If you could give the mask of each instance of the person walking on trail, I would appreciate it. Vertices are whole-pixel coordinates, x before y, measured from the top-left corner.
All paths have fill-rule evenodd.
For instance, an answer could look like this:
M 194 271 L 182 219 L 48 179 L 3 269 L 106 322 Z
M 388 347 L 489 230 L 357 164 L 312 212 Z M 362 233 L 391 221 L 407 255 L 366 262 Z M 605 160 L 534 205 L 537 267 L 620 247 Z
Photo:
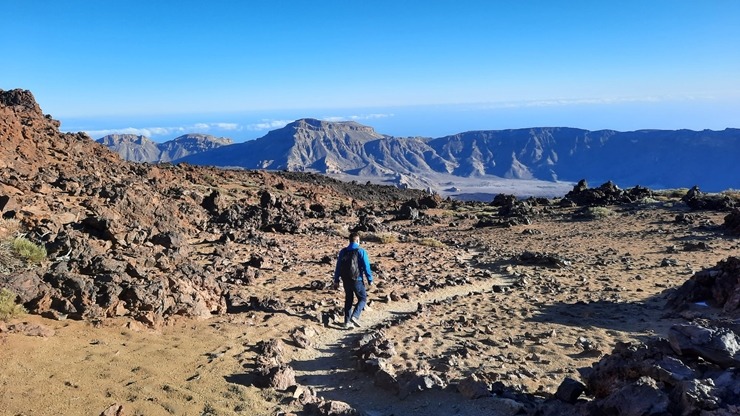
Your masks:
M 344 318 L 344 328 L 348 329 L 354 326 L 361 326 L 359 319 L 362 312 L 366 304 L 367 298 L 366 288 L 362 277 L 366 277 L 368 286 L 373 285 L 373 278 L 370 265 L 369 257 L 366 251 L 360 247 L 360 238 L 358 233 L 351 233 L 349 237 L 349 245 L 341 249 L 339 253 L 335 269 L 333 281 L 333 286 L 335 290 L 339 288 L 339 280 L 341 278 L 345 293 Z M 353 307 L 354 297 L 357 297 L 357 304 Z

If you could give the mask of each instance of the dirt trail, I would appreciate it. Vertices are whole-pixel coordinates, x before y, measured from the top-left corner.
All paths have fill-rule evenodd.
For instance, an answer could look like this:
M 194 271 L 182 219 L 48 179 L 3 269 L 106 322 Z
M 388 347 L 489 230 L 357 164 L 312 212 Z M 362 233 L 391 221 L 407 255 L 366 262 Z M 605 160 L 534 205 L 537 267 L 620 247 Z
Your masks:
M 344 401 L 365 412 L 369 415 L 449 415 L 454 414 L 467 415 L 480 414 L 481 403 L 472 405 L 455 391 L 443 391 L 435 390 L 415 393 L 402 400 L 392 393 L 374 386 L 372 377 L 355 369 L 356 361 L 352 354 L 360 337 L 382 323 L 396 317 L 412 313 L 417 310 L 418 304 L 426 304 L 475 293 L 491 292 L 493 285 L 507 285 L 511 283 L 511 279 L 500 276 L 493 276 L 489 278 L 478 280 L 468 285 L 452 286 L 421 294 L 416 299 L 387 303 L 373 301 L 371 309 L 366 309 L 362 316 L 362 327 L 346 330 L 334 324 L 327 328 L 315 339 L 316 347 L 312 349 L 301 350 L 294 354 L 291 364 L 296 372 L 296 378 L 299 384 L 315 388 L 319 396 L 327 399 Z M 374 297 L 371 288 L 368 296 L 371 301 Z

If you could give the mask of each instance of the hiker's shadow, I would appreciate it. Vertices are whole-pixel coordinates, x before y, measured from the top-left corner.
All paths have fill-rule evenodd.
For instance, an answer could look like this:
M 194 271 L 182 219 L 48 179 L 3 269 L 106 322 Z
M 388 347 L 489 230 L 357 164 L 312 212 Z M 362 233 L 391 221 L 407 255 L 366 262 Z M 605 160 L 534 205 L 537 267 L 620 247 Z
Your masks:
M 354 347 L 361 335 L 356 332 L 332 327 L 328 329 L 348 332 L 334 342 L 315 349 L 316 353 L 313 358 L 302 360 L 294 360 L 289 364 L 299 375 L 297 380 L 300 384 L 320 389 L 325 396 L 332 398 L 331 392 L 341 390 L 347 385 L 349 381 L 357 377 L 357 357 L 353 354 L 356 349 Z

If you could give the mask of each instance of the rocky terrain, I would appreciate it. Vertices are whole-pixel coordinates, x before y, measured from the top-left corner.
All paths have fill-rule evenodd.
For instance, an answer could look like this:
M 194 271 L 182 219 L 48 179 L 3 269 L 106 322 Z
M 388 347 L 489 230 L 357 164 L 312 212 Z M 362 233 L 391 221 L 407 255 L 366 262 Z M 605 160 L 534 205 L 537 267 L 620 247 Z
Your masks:
M 0 91 L 0 235 L 14 230 L 48 251 L 42 262 L 23 262 L 0 255 L 0 288 L 9 289 L 30 313 L 0 324 L 0 408 L 8 415 L 83 414 L 126 415 L 192 414 L 199 415 L 355 415 L 518 415 L 740 415 L 740 250 L 740 206 L 737 193 L 707 194 L 700 190 L 656 192 L 641 186 L 623 190 L 610 181 L 592 188 L 583 180 L 561 199 L 521 198 L 501 194 L 488 203 L 448 200 L 419 191 L 338 181 L 312 173 L 223 170 L 186 165 L 131 164 L 83 134 L 61 134 L 55 120 L 43 114 L 28 90 Z M 343 330 L 340 325 L 342 294 L 329 288 L 336 255 L 350 231 L 361 231 L 376 279 L 360 329 Z

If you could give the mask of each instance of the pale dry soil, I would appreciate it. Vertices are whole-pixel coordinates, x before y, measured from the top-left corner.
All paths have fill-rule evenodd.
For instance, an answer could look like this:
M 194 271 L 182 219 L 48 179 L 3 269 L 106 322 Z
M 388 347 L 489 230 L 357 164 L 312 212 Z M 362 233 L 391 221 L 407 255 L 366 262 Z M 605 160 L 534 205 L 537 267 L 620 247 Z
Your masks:
M 322 327 L 318 315 L 341 306 L 342 291 L 311 290 L 310 281 L 330 281 L 334 265 L 320 261 L 325 256 L 332 256 L 346 243 L 340 235 L 268 235 L 278 243 L 259 252 L 269 261 L 255 285 L 243 288 L 246 295 L 281 299 L 289 310 L 268 312 L 246 311 L 199 321 L 180 318 L 155 331 L 126 319 L 109 319 L 98 326 L 78 321 L 55 321 L 28 315 L 19 320 L 54 328 L 55 334 L 47 338 L 0 333 L 0 415 L 98 415 L 111 404 L 123 404 L 125 415 L 269 415 L 302 412 L 287 393 L 251 386 L 255 344 L 277 337 L 288 345 L 288 354 L 300 385 L 311 386 L 324 398 L 345 401 L 371 415 L 459 415 L 496 414 L 491 399 L 466 400 L 452 388 L 414 393 L 403 399 L 377 387 L 369 375 L 358 371 L 352 353 L 360 336 L 393 318 L 402 318 L 385 331 L 399 353 L 390 360 L 396 371 L 433 372 L 452 384 L 473 372 L 484 373 L 513 389 L 548 397 L 566 376 L 578 378 L 577 368 L 589 366 L 620 342 L 631 342 L 665 334 L 670 325 L 690 318 L 664 310 L 666 291 L 681 285 L 692 274 L 740 251 L 738 238 L 725 235 L 714 225 L 722 223 L 722 213 L 701 213 L 699 223 L 684 225 L 672 221 L 681 208 L 655 203 L 637 210 L 613 208 L 614 215 L 596 220 L 571 220 L 570 211 L 559 209 L 527 226 L 473 229 L 474 219 L 459 218 L 449 211 L 431 212 L 442 220 L 436 225 L 418 226 L 403 222 L 389 223 L 390 232 L 414 236 L 390 242 L 362 242 L 381 271 L 369 292 L 370 308 L 362 315 L 363 327 L 345 331 L 335 323 Z M 560 268 L 522 264 L 514 258 L 525 250 L 559 255 L 571 264 Z M 313 348 L 301 349 L 290 340 L 289 332 L 306 324 L 317 330 Z M 422 291 L 427 282 L 463 277 L 469 283 Z M 683 243 L 707 242 L 709 250 L 685 252 Z M 584 337 L 596 351 L 585 352 L 577 342 Z M 235 251 L 246 258 L 255 249 L 236 247 Z M 421 244 L 421 237 L 433 238 L 443 245 Z M 402 297 L 398 302 L 387 299 L 391 291 Z M 426 305 L 424 313 L 414 314 L 419 303 Z M 661 265 L 666 258 L 674 265 Z M 493 285 L 506 288 L 494 292 Z

